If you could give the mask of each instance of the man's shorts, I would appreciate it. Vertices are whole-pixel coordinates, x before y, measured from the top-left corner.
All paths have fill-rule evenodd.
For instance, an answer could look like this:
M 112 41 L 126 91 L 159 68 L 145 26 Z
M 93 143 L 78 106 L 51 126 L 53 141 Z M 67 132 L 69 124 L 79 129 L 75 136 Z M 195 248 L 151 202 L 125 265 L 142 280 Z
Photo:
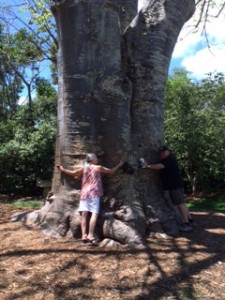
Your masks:
M 178 205 L 185 202 L 185 198 L 183 189 L 181 188 L 179 189 L 177 189 L 164 191 L 164 194 L 166 198 L 169 197 L 174 205 Z
M 100 199 L 99 197 L 95 197 L 95 198 L 86 199 L 84 200 L 80 200 L 79 208 L 78 210 L 79 212 L 86 211 L 93 213 L 99 214 L 97 213 L 99 213 L 100 205 Z

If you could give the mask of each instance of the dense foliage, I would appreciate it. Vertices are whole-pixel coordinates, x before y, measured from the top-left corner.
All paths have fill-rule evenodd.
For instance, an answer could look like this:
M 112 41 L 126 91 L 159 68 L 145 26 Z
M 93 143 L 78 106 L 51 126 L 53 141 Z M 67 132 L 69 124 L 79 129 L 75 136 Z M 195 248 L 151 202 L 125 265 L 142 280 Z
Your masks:
M 45 9 L 45 22 L 37 21 L 38 15 L 31 20 L 26 8 L 22 10 L 23 4 L 16 6 L 12 6 L 0 7 L 1 12 L 0 17 L 3 25 L 0 24 L 0 61 L 1 65 L 0 72 L 0 136 L 1 143 L 0 148 L 0 193 L 25 194 L 23 195 L 37 194 L 43 191 L 37 187 L 36 182 L 38 178 L 45 179 L 51 179 L 54 157 L 54 149 L 56 130 L 56 117 L 57 97 L 56 92 L 49 82 L 41 77 L 46 60 L 51 61 L 52 69 L 55 70 L 55 60 L 53 59 L 56 51 L 56 41 L 51 33 L 52 25 L 48 22 L 50 11 Z M 28 6 L 34 15 L 39 8 L 40 16 L 43 8 L 40 1 L 36 6 Z M 21 93 L 27 97 L 21 106 Z M 17 8 L 21 8 L 21 14 L 18 14 Z M 28 23 L 24 22 L 28 19 Z
M 186 71 L 176 71 L 169 79 L 166 86 L 165 103 L 165 134 L 166 142 L 177 155 L 179 159 L 190 193 L 215 191 L 224 187 L 225 171 L 224 167 L 225 155 L 223 150 L 225 146 L 225 135 L 224 131 L 225 121 L 225 79 L 223 74 L 209 74 L 208 77 L 199 82 L 193 81 Z
M 57 99 L 55 90 L 44 80 L 39 80 L 37 87 L 37 95 L 32 101 L 32 110 L 28 104 L 20 106 L 11 118 L 0 123 L 0 135 L 1 139 L 0 152 L 0 193 L 9 193 L 29 195 L 33 194 L 37 194 L 42 191 L 37 188 L 36 181 L 38 178 L 45 179 L 51 179 L 54 157 L 54 150 L 56 131 L 56 107 Z

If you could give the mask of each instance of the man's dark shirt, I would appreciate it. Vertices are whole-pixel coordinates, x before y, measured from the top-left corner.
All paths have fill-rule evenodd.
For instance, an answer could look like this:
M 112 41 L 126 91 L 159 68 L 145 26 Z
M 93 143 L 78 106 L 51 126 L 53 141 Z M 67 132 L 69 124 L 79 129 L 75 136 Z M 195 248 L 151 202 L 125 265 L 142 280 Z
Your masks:
M 170 153 L 166 158 L 160 161 L 165 167 L 165 168 L 161 170 L 161 177 L 164 191 L 165 190 L 170 190 L 174 189 L 183 188 L 183 181 L 180 172 L 178 164 L 176 158 L 174 154 Z

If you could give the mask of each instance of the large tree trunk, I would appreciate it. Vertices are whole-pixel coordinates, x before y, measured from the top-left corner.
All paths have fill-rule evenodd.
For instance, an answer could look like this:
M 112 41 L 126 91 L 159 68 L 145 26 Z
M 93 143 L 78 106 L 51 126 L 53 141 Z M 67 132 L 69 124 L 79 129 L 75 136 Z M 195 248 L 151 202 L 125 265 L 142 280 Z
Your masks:
M 192 16 L 195 6 L 194 0 L 144 0 L 141 11 L 137 12 L 137 0 L 94 0 L 90 1 L 76 0 L 64 0 L 62 1 L 52 1 L 52 9 L 57 25 L 59 42 L 58 63 L 59 88 L 58 111 L 58 130 L 55 165 L 61 163 L 67 168 L 81 164 L 87 152 L 93 152 L 98 155 L 101 164 L 111 168 L 120 158 L 127 161 L 137 169 L 133 175 L 127 174 L 121 170 L 114 176 L 104 177 L 104 188 L 105 194 L 102 200 L 102 208 L 98 226 L 99 238 L 109 237 L 122 243 L 137 244 L 142 243 L 153 220 L 159 219 L 166 233 L 176 235 L 177 229 L 172 211 L 165 205 L 157 172 L 137 168 L 137 159 L 144 156 L 148 162 L 157 161 L 157 149 L 163 142 L 163 123 L 164 113 L 163 94 L 171 56 L 179 33 L 184 23 Z M 53 195 L 39 213 L 39 222 L 42 229 L 51 234 L 58 236 L 69 234 L 74 237 L 79 237 L 79 216 L 78 211 L 80 180 L 75 181 L 68 177 L 55 172 L 52 189 Z

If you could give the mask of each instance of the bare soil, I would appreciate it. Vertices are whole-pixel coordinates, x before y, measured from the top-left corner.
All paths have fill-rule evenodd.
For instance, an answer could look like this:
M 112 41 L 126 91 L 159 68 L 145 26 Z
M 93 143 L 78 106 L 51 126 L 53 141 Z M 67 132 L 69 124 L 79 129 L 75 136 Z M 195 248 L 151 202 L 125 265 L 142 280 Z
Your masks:
M 160 233 L 147 239 L 147 249 L 133 249 L 123 246 L 115 248 L 106 248 L 100 245 L 96 247 L 82 244 L 79 240 L 73 241 L 65 238 L 59 239 L 54 239 L 44 235 L 36 228 L 20 222 L 11 222 L 10 218 L 15 213 L 25 209 L 15 209 L 12 205 L 1 203 L 0 208 L 0 232 L 1 236 L 0 255 L 0 300 L 73 300 L 92 300 L 96 299 L 105 300 L 121 299 L 126 300 L 139 300 L 143 299 L 158 300 L 186 299 L 213 300 L 225 299 L 225 213 L 218 213 L 206 211 L 194 211 L 193 215 L 198 225 L 195 231 L 173 238 Z

